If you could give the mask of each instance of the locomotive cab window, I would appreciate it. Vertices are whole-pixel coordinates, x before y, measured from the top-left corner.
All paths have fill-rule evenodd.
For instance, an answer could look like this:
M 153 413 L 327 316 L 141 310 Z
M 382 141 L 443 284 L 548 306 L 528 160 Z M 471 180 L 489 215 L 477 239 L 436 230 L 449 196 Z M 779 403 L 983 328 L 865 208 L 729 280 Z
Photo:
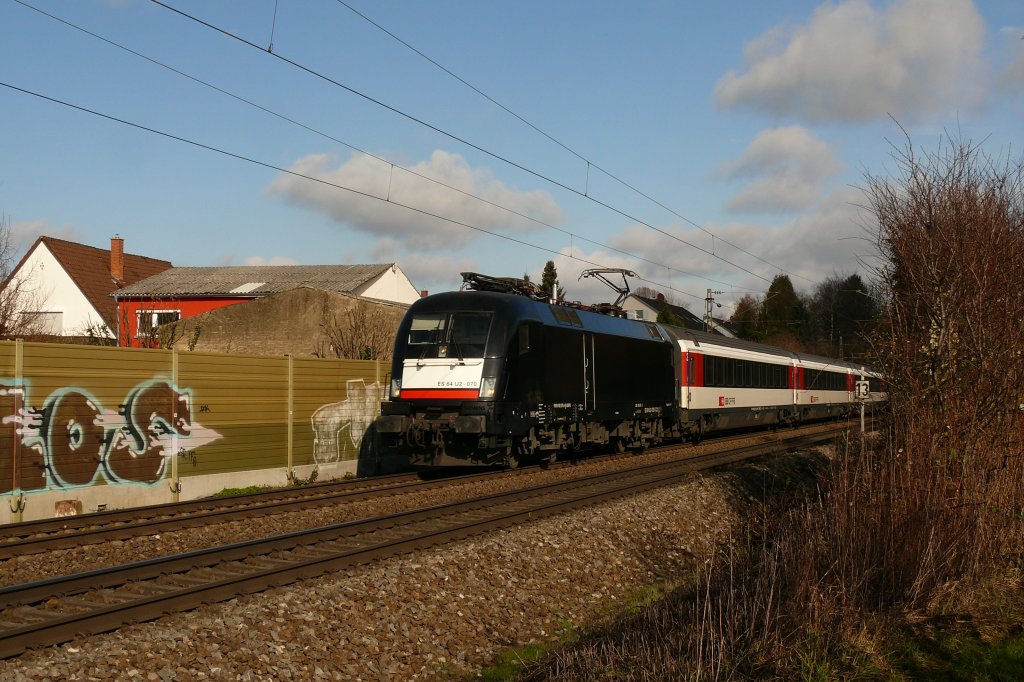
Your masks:
M 476 359 L 483 358 L 490 329 L 492 314 L 488 312 L 457 312 L 455 313 L 429 313 L 414 316 L 410 328 L 408 343 L 411 355 L 420 358 L 441 358 Z
M 530 334 L 529 325 L 523 324 L 518 329 L 518 338 L 519 354 L 521 355 L 530 352 Z

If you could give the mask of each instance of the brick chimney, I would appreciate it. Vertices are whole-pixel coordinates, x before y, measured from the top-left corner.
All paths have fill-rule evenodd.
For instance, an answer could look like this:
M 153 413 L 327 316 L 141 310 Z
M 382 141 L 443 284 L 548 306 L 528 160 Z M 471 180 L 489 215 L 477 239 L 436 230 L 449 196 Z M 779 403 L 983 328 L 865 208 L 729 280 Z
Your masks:
M 425 289 L 420 291 L 420 297 L 423 298 L 427 297 L 428 295 L 428 290 Z
M 657 295 L 657 301 L 663 303 L 665 302 L 665 296 L 664 294 L 659 292 Z
M 119 235 L 115 234 L 111 239 L 110 256 L 110 268 L 112 278 L 119 284 L 124 281 L 124 240 Z

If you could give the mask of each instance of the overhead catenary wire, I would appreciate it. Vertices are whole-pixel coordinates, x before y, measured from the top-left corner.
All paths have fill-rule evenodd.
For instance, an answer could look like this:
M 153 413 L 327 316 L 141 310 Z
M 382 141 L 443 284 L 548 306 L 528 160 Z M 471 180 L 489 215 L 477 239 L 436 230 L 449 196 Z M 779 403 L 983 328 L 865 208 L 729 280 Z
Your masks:
M 586 183 L 583 195 L 589 198 L 589 185 L 591 168 L 598 171 L 690 225 L 737 250 L 785 274 L 789 274 L 809 282 L 815 282 L 796 273 L 790 272 L 763 258 L 716 234 L 670 207 L 603 167 L 535 124 L 411 44 L 387 28 L 354 7 L 344 0 L 336 0 L 336 2 L 413 52 L 542 136 L 578 159 L 586 163 Z
M 44 16 L 173 73 L 281 120 L 350 149 L 389 166 L 389 187 L 387 198 L 391 196 L 391 185 L 395 168 L 435 184 L 539 225 L 563 233 L 571 239 L 577 238 L 590 244 L 645 263 L 690 277 L 734 287 L 734 283 L 727 282 L 683 270 L 580 235 L 427 175 L 409 167 L 403 166 L 288 116 L 280 113 L 219 86 L 160 61 L 127 46 L 32 5 L 24 0 L 13 1 Z
M 165 3 L 160 0 L 150 0 L 150 2 L 189 20 L 283 62 L 312 76 L 342 89 L 373 104 L 519 170 L 592 202 L 610 211 L 714 258 L 730 266 L 768 283 L 772 280 L 698 245 L 681 238 L 651 224 L 619 208 L 600 200 L 556 179 L 521 164 L 458 135 L 397 108 L 311 68 L 282 55 L 278 52 L 269 53 L 257 44 L 245 38 Z
M 11 84 L 0 80 L 0 86 L 84 113 L 198 148 L 323 185 L 385 203 L 429 217 L 551 254 L 558 256 L 565 256 L 573 260 L 596 267 L 608 267 L 603 264 L 594 261 L 565 254 L 556 250 L 486 229 L 472 224 L 399 202 L 383 198 L 367 192 L 288 169 L 244 155 L 150 127 Z M 658 281 L 637 277 L 641 281 L 700 300 L 704 298 L 686 291 L 669 287 Z

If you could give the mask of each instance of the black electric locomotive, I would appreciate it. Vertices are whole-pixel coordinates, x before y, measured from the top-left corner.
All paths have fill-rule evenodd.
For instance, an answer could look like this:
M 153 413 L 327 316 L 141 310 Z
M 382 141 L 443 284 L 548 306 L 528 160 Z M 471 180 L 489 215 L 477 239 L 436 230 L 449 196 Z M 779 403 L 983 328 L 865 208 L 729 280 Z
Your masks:
M 622 449 L 662 435 L 664 423 L 672 421 L 678 407 L 675 363 L 678 355 L 673 342 L 658 325 L 545 302 L 539 295 L 515 295 L 493 291 L 463 291 L 433 295 L 413 303 L 398 329 L 389 398 L 375 424 L 383 447 L 400 448 L 416 464 L 516 464 L 523 461 L 552 458 L 560 451 L 607 443 Z

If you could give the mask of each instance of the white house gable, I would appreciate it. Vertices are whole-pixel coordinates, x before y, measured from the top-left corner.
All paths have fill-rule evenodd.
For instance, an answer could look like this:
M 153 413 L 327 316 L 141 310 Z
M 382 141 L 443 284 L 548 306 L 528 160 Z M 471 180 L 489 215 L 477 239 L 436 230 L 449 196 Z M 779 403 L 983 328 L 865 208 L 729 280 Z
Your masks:
M 25 314 L 33 316 L 36 321 L 36 330 L 40 333 L 60 335 L 84 334 L 87 327 L 103 324 L 102 317 L 44 243 L 39 243 L 13 276 L 22 280 L 23 306 Z
M 419 293 L 398 265 L 393 266 L 380 275 L 353 291 L 357 295 L 380 300 L 409 304 L 415 302 L 419 297 Z

